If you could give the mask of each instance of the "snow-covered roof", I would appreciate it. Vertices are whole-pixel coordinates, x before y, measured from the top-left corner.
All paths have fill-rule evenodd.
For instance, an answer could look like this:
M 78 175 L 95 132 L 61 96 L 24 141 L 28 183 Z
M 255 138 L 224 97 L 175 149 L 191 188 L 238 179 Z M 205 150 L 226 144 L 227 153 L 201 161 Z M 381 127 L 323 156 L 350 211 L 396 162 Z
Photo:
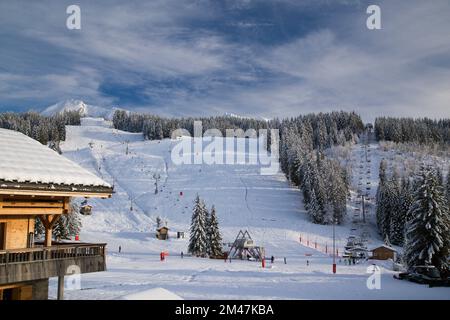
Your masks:
M 50 188 L 56 188 L 54 185 L 76 186 L 89 187 L 112 188 L 109 184 L 85 169 L 35 140 L 19 132 L 5 129 L 0 129 L 0 188 L 5 188 L 12 183 L 20 184 L 24 183 L 33 184 L 44 184 L 51 185 Z
M 371 247 L 370 250 L 371 251 L 376 250 L 374 249 L 382 248 L 382 247 L 396 252 L 397 250 L 394 248 L 390 246 L 383 244 L 384 245 L 375 246 Z

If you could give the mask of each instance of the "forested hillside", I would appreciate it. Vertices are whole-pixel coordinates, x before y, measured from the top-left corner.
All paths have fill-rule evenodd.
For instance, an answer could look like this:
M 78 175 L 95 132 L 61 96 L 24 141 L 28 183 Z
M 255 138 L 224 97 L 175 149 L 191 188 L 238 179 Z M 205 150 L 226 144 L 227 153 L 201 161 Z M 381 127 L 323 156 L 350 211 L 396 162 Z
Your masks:
M 80 125 L 80 113 L 68 111 L 61 113 L 49 117 L 43 116 L 38 113 L 33 112 L 19 113 L 14 113 L 10 112 L 6 113 L 0 113 L 0 128 L 3 128 L 18 131 L 44 144 L 48 144 L 49 142 L 58 143 L 65 140 L 66 136 L 65 125 Z
M 170 137 L 173 130 L 181 128 L 189 131 L 192 136 L 194 120 L 202 121 L 203 131 L 210 129 L 219 129 L 224 136 L 227 129 L 278 129 L 280 134 L 280 158 L 281 168 L 289 180 L 303 191 L 305 204 L 313 222 L 320 224 L 331 224 L 334 218 L 337 224 L 341 223 L 346 211 L 346 197 L 349 187 L 349 178 L 345 169 L 341 167 L 338 161 L 326 157 L 322 151 L 335 145 L 343 145 L 349 142 L 355 142 L 364 130 L 364 126 L 360 117 L 356 113 L 338 112 L 311 114 L 288 119 L 275 119 L 267 121 L 235 116 L 228 116 L 193 118 L 163 118 L 155 115 L 132 113 L 120 110 L 115 112 L 113 119 L 114 128 L 132 132 L 143 132 L 145 138 L 150 140 Z
M 380 117 L 375 120 L 375 131 L 378 142 L 384 140 L 404 143 L 409 142 L 424 144 L 428 145 L 433 144 L 450 144 L 450 119 L 446 119 L 434 120 L 426 118 L 421 118 L 417 119 L 409 118 Z

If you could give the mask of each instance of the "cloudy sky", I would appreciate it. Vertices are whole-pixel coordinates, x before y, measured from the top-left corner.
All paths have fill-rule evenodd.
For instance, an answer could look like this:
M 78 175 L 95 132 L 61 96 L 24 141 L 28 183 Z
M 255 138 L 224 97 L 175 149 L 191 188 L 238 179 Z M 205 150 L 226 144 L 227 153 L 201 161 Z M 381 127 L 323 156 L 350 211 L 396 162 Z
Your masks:
M 379 115 L 407 116 L 450 117 L 450 0 L 421 1 L 295 0 L 241 0 L 69 1 L 14 1 L 0 0 L 0 111 L 40 110 L 59 101 L 74 98 L 96 105 L 121 107 L 171 116 L 186 115 L 214 115 L 229 112 L 248 116 L 279 117 L 339 109 L 357 111 L 368 121 Z M 371 3 L 381 6 L 382 30 L 367 30 L 366 25 L 366 9 Z M 77 3 L 81 8 L 81 30 L 67 30 L 66 25 L 66 7 Z

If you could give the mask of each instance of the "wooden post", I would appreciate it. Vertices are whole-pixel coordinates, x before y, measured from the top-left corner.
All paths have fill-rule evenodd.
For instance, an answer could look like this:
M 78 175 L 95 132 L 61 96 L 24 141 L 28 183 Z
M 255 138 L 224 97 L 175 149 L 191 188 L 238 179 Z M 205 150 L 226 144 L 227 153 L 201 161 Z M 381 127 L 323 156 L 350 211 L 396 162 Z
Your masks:
M 46 226 L 45 229 L 45 241 L 44 246 L 46 247 L 50 247 L 52 244 L 52 228 Z
M 58 276 L 58 282 L 57 299 L 60 300 L 64 300 L 64 276 Z
M 45 241 L 44 246 L 49 248 L 52 244 L 52 231 L 53 227 L 56 223 L 60 217 L 60 215 L 40 215 L 39 218 L 44 226 L 45 228 Z

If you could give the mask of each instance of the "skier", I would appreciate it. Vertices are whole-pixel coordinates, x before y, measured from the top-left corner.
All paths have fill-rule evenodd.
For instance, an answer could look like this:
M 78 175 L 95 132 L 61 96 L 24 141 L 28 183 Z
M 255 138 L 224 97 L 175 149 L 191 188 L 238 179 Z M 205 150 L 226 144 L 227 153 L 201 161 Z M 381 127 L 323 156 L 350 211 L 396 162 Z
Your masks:
M 284 264 L 287 264 L 287 260 L 285 256 L 284 259 Z
M 273 255 L 271 257 L 271 263 L 273 264 L 274 263 L 274 259 L 275 259 Z
M 309 266 L 309 260 L 306 261 L 307 266 Z
M 121 246 L 119 246 L 119 253 L 121 253 Z
M 181 257 L 183 260 L 184 255 L 183 251 L 181 251 Z

